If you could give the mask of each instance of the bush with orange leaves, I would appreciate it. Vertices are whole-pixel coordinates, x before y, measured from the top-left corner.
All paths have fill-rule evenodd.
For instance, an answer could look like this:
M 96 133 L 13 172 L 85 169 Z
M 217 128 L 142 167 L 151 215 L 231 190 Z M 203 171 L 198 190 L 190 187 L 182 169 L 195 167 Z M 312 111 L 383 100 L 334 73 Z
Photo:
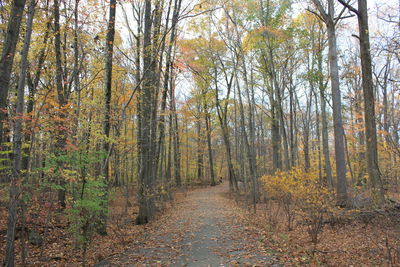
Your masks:
M 313 171 L 306 172 L 299 168 L 294 168 L 289 171 L 279 171 L 272 175 L 266 175 L 261 178 L 269 200 L 275 200 L 282 208 L 285 214 L 287 221 L 286 221 L 288 229 L 292 229 L 294 221 L 296 215 L 300 215 L 303 219 L 302 223 L 306 224 L 308 228 L 308 232 L 312 242 L 316 245 L 318 241 L 319 234 L 322 230 L 324 225 L 324 219 L 329 214 L 332 201 L 332 197 L 329 191 L 320 183 L 318 173 L 319 172 Z

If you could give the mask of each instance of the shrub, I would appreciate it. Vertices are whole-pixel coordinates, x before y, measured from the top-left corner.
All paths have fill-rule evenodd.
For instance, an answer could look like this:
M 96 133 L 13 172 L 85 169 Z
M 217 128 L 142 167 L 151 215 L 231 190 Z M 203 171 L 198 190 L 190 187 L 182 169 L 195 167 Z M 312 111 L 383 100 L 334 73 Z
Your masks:
M 84 191 L 82 197 L 76 200 L 73 205 L 68 211 L 71 223 L 70 230 L 74 235 L 77 242 L 83 249 L 83 261 L 85 262 L 86 251 L 91 242 L 93 234 L 101 227 L 98 223 L 103 213 L 107 212 L 105 207 L 107 207 L 104 189 L 105 185 L 102 179 L 93 179 L 95 178 L 85 180 Z
M 268 198 L 276 201 L 282 206 L 286 219 L 286 223 L 288 230 L 292 229 L 293 223 L 296 215 L 301 215 L 308 228 L 309 237 L 316 247 L 317 242 L 324 225 L 324 219 L 329 212 L 332 201 L 329 191 L 325 187 L 320 184 L 318 173 L 313 171 L 305 172 L 301 169 L 295 168 L 285 172 L 280 171 L 275 173 L 275 175 L 267 175 L 262 177 L 264 188 L 268 194 Z

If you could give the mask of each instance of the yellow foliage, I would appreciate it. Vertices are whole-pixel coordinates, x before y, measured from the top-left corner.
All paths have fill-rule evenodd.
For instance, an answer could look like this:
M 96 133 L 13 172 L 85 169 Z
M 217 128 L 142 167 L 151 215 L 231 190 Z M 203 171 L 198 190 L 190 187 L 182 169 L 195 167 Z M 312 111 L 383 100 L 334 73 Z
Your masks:
M 264 184 L 264 188 L 268 194 L 269 198 L 284 202 L 290 201 L 290 203 L 298 205 L 302 209 L 312 206 L 327 207 L 329 199 L 329 192 L 326 187 L 321 185 L 317 171 L 306 172 L 299 168 L 295 168 L 289 171 L 279 171 L 274 174 L 276 175 L 266 175 L 261 178 Z

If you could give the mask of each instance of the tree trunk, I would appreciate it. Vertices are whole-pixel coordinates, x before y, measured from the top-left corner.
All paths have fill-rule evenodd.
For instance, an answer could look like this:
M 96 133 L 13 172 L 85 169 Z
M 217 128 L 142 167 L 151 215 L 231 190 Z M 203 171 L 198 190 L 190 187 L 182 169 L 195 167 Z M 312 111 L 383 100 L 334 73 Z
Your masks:
M 60 172 L 63 167 L 63 163 L 61 158 L 65 150 L 66 138 L 67 140 L 66 132 L 63 128 L 63 120 L 66 120 L 65 115 L 62 111 L 68 101 L 68 95 L 65 89 L 65 79 L 62 66 L 61 47 L 60 17 L 60 9 L 58 0 L 54 0 L 54 41 L 55 47 L 56 69 L 56 82 L 58 102 L 59 107 L 60 111 L 60 119 L 56 127 L 57 134 L 56 141 L 56 151 L 57 171 Z M 61 176 L 58 181 L 58 183 L 61 188 L 62 189 L 58 189 L 58 201 L 62 209 L 66 207 L 65 188 L 65 182 Z
M 369 35 L 368 19 L 367 0 L 358 0 L 358 19 L 359 29 L 360 51 L 362 71 L 362 82 L 364 101 L 365 134 L 367 150 L 366 157 L 367 155 L 367 170 L 369 179 L 373 192 L 373 196 L 379 205 L 384 202 L 384 194 L 383 185 L 380 174 L 378 161 L 377 140 L 376 126 L 375 105 L 375 100 L 373 88 L 372 69 Z
M 215 186 L 216 184 L 214 166 L 213 154 L 211 140 L 211 121 L 210 115 L 208 110 L 208 106 L 206 102 L 206 93 L 202 91 L 202 96 L 204 112 L 204 116 L 206 129 L 206 134 L 208 153 L 209 164 L 210 178 L 210 182 L 211 186 Z
M 101 219 L 99 228 L 98 233 L 102 235 L 106 235 L 107 233 L 108 195 L 109 186 L 110 182 L 109 175 L 109 165 L 111 153 L 111 148 L 109 140 L 110 136 L 111 122 L 111 108 L 112 86 L 113 55 L 115 31 L 116 8 L 117 0 L 111 0 L 109 7 L 109 20 L 106 38 L 105 50 L 106 50 L 105 70 L 103 94 L 104 98 L 104 103 L 102 132 L 104 136 L 103 147 L 103 159 L 101 171 L 104 178 L 105 185 L 104 192 L 104 199 L 106 204 L 101 208 L 105 209 L 101 212 L 100 220 Z
M 332 91 L 334 133 L 337 181 L 336 186 L 337 200 L 337 204 L 341 206 L 346 206 L 348 201 L 347 190 L 346 170 L 344 144 L 344 133 L 342 120 L 341 99 L 338 64 L 337 53 L 336 35 L 334 19 L 334 4 L 333 0 L 328 0 L 328 12 L 327 14 L 319 0 L 313 0 L 321 15 L 322 16 L 327 27 L 328 37 L 330 74 Z
M 31 77 L 29 69 L 29 63 L 27 70 L 27 82 L 29 93 L 27 103 L 26 112 L 31 121 L 34 118 L 32 113 L 34 109 L 35 101 L 35 97 L 38 87 L 42 72 L 43 66 L 45 62 L 46 54 L 46 48 L 49 37 L 51 26 L 51 22 L 49 18 L 50 17 L 49 12 L 49 6 L 47 2 L 46 4 L 45 10 L 46 14 L 46 19 L 47 21 L 46 26 L 46 30 L 43 38 L 42 47 L 38 55 L 37 68 L 36 68 L 34 77 Z M 23 159 L 22 167 L 24 170 L 28 170 L 30 163 L 30 151 L 32 147 L 33 131 L 25 133 L 25 142 L 30 144 L 30 148 L 25 149 L 24 154 L 27 154 Z
M 338 205 L 344 206 L 347 205 L 347 191 L 346 168 L 345 162 L 344 143 L 344 133 L 342 120 L 341 99 L 341 94 L 339 86 L 339 76 L 337 59 L 337 55 L 336 36 L 333 21 L 327 25 L 328 31 L 329 57 L 331 76 L 332 95 L 333 107 L 333 113 L 335 145 L 335 152 L 336 166 L 337 180 L 336 187 L 337 195 L 337 199 Z M 333 9 L 333 5 L 332 0 L 330 0 L 331 9 Z
M 197 168 L 197 178 L 199 181 L 203 181 L 203 156 L 202 147 L 201 128 L 201 122 L 199 119 L 196 123 L 197 133 L 197 139 L 196 137 L 197 145 L 197 164 L 196 162 Z
M 289 116 L 290 122 L 289 126 L 290 152 L 290 166 L 294 168 L 296 161 L 296 149 L 295 138 L 296 132 L 295 134 L 296 117 L 295 115 L 296 111 L 296 107 L 294 97 L 294 92 L 292 77 L 291 78 L 289 93 Z
M 144 68 L 142 90 L 139 97 L 140 105 L 139 120 L 140 118 L 140 133 L 138 142 L 140 162 L 138 180 L 139 213 L 136 219 L 137 224 L 144 224 L 150 221 L 154 214 L 154 198 L 153 194 L 154 188 L 154 161 L 152 151 L 154 147 L 152 143 L 154 133 L 151 132 L 152 128 L 152 120 L 154 104 L 155 84 L 157 84 L 155 80 L 154 66 L 155 62 L 153 58 L 152 39 L 152 27 L 153 23 L 152 10 L 152 0 L 146 0 L 145 5 L 143 43 L 143 70 Z
M 362 82 L 364 101 L 365 136 L 366 142 L 367 170 L 374 200 L 379 204 L 381 204 L 385 201 L 383 185 L 380 174 L 378 161 L 377 140 L 376 126 L 375 105 L 375 100 L 373 87 L 371 54 L 370 53 L 369 29 L 368 22 L 368 17 L 367 0 L 358 0 L 358 10 L 342 0 L 338 1 L 352 12 L 356 14 L 358 18 L 360 49 L 362 73 Z
M 3 142 L 4 138 L 3 134 L 4 130 L 4 120 L 6 119 L 7 109 L 7 102 L 8 98 L 9 86 L 14 59 L 17 44 L 18 40 L 22 16 L 25 6 L 26 0 L 14 0 L 12 3 L 9 21 L 8 20 L 7 30 L 5 38 L 3 45 L 2 53 L 0 61 L 0 146 Z
M 214 66 L 214 71 L 215 93 L 215 103 L 217 111 L 217 115 L 220 123 L 221 129 L 222 134 L 226 151 L 228 170 L 228 175 L 230 191 L 238 192 L 238 186 L 237 179 L 234 168 L 232 160 L 231 144 L 230 141 L 228 124 L 227 120 L 228 110 L 228 101 L 230 97 L 230 94 L 232 90 L 234 78 L 234 73 L 231 74 L 230 78 L 229 78 L 224 64 L 221 58 L 222 57 L 218 57 L 223 69 L 224 76 L 227 88 L 227 91 L 223 107 L 221 103 L 219 96 L 220 92 L 218 84 L 218 72 L 216 66 Z M 237 69 L 235 67 L 234 71 Z
M 172 121 L 173 129 L 173 135 L 174 157 L 174 170 L 175 182 L 177 187 L 180 187 L 182 183 L 181 178 L 181 158 L 180 145 L 179 134 L 178 119 L 176 110 L 175 93 L 175 81 L 173 77 L 171 77 L 170 93 L 171 99 L 171 108 L 173 123 Z
M 20 71 L 17 92 L 16 115 L 17 117 L 15 121 L 13 140 L 13 165 L 11 183 L 9 193 L 10 198 L 9 203 L 9 212 L 7 228 L 6 245 L 6 252 L 4 266 L 10 267 L 14 266 L 15 244 L 15 234 L 17 217 L 18 201 L 19 203 L 18 197 L 20 193 L 22 158 L 22 139 L 23 135 L 22 130 L 22 120 L 24 105 L 25 79 L 28 62 L 28 56 L 31 39 L 32 30 L 35 5 L 36 4 L 35 0 L 31 0 L 28 12 L 28 16 L 23 48 L 21 54 Z
M 244 145 L 246 150 L 246 154 L 249 167 L 249 172 L 252 184 L 252 197 L 253 211 L 256 212 L 256 191 L 255 193 L 256 185 L 256 179 L 254 167 L 255 162 L 252 161 L 252 153 L 250 144 L 246 129 L 245 123 L 245 119 L 243 102 L 240 90 L 239 84 L 240 83 L 236 82 L 238 98 L 239 100 L 240 125 L 240 126 L 243 137 Z
M 321 184 L 324 184 L 322 170 L 322 164 L 321 145 L 321 140 L 320 121 L 320 114 L 319 110 L 320 106 L 318 106 L 318 93 L 314 91 L 313 92 L 315 101 L 316 121 L 316 127 L 315 131 L 317 136 L 317 150 L 318 164 L 319 180 Z
M 79 129 L 80 123 L 79 119 L 80 115 L 81 103 L 81 95 L 80 80 L 79 76 L 80 72 L 79 61 L 79 31 L 78 27 L 79 27 L 78 23 L 79 17 L 79 1 L 81 0 L 75 0 L 74 15 L 74 34 L 73 38 L 74 58 L 73 74 L 74 84 L 74 89 L 77 94 L 77 106 L 75 112 L 76 116 L 75 121 L 75 125 L 73 134 L 74 138 L 74 142 L 77 143 L 77 134 Z
M 320 101 L 321 113 L 322 135 L 322 147 L 324 158 L 324 168 L 326 177 L 326 181 L 328 188 L 333 189 L 334 186 L 333 183 L 331 166 L 330 157 L 329 146 L 328 127 L 328 123 L 326 111 L 326 100 L 325 91 L 326 87 L 324 85 L 322 73 L 322 51 L 319 51 L 318 56 L 317 54 L 318 60 L 317 58 L 318 70 L 319 74 L 318 77 L 318 81 Z

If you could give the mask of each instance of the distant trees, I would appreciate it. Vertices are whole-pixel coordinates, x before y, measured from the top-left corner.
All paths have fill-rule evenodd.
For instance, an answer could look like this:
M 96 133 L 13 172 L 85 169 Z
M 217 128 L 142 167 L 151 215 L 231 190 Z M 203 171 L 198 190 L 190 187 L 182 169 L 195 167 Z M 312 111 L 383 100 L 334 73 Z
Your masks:
M 165 114 L 161 114 L 160 119 L 160 127 L 159 140 L 157 143 L 158 127 L 158 119 L 159 111 L 158 107 L 160 90 L 161 85 L 164 87 L 161 102 L 162 108 L 162 112 L 165 112 L 167 94 L 169 94 L 170 100 L 170 129 L 172 136 L 172 145 L 174 149 L 174 161 L 175 179 L 177 187 L 181 185 L 180 171 L 180 150 L 178 124 L 176 111 L 175 92 L 175 70 L 173 69 L 174 47 L 181 4 L 181 0 L 175 0 L 172 6 L 172 0 L 169 4 L 167 14 L 167 27 L 168 25 L 171 11 L 172 13 L 172 19 L 171 28 L 167 28 L 162 32 L 162 21 L 164 9 L 164 2 L 160 1 L 156 1 L 153 8 L 152 1 L 145 1 L 143 23 L 144 27 L 143 36 L 143 57 L 142 76 L 143 82 L 140 86 L 138 101 L 138 122 L 139 126 L 138 135 L 138 156 L 139 160 L 138 179 L 139 213 L 137 219 L 137 223 L 141 224 L 146 223 L 154 216 L 154 195 L 156 190 L 159 161 L 162 160 L 160 153 L 165 151 L 164 147 L 165 125 L 164 127 Z M 166 37 L 169 31 L 171 31 L 170 40 L 166 53 L 166 64 L 167 64 L 164 82 L 165 83 L 161 84 L 161 72 L 166 44 Z M 171 161 L 171 156 L 169 156 L 167 161 Z M 169 172 L 172 165 L 168 165 Z
M 247 6 L 246 15 L 236 11 L 243 6 L 235 2 L 224 6 L 224 21 L 211 20 L 214 26 L 203 30 L 202 37 L 183 42 L 183 53 L 195 57 L 191 53 L 198 56 L 189 65 L 189 69 L 195 77 L 205 80 L 214 77 L 205 84 L 196 84 L 197 87 L 208 87 L 209 92 L 214 94 L 215 113 L 221 126 L 221 132 L 225 144 L 229 144 L 226 133 L 228 128 L 235 133 L 233 147 L 226 150 L 228 158 L 227 165 L 229 176 L 236 171 L 246 184 L 250 181 L 256 186 L 251 195 L 256 197 L 258 189 L 257 180 L 259 173 L 284 169 L 287 170 L 297 165 L 303 165 L 306 171 L 318 168 L 321 182 L 331 188 L 336 187 L 337 204 L 341 206 L 351 205 L 348 189 L 348 177 L 352 177 L 352 183 L 356 183 L 353 167 L 354 152 L 349 149 L 349 141 L 345 134 L 349 122 L 347 107 L 353 108 L 353 102 L 347 103 L 348 96 L 345 84 L 340 76 L 339 59 L 341 49 L 337 44 L 337 26 L 341 19 L 350 17 L 343 8 L 338 12 L 334 10 L 339 6 L 333 1 L 311 1 L 315 8 L 307 16 L 314 16 L 321 22 L 308 20 L 307 24 L 300 26 L 298 19 L 292 22 L 286 15 L 290 8 L 286 1 L 257 1 Z M 229 94 L 232 87 L 235 88 L 233 100 L 225 102 L 225 109 L 231 121 L 226 127 L 224 122 L 220 96 L 225 92 Z M 332 111 L 335 157 L 330 156 L 330 106 Z M 269 152 L 271 163 L 270 168 L 259 168 L 265 151 Z M 190 41 L 194 47 L 204 39 L 209 39 L 209 47 L 193 48 L 193 52 L 187 52 Z M 229 160 L 230 149 L 246 155 L 247 163 L 241 157 Z M 366 143 L 360 132 L 360 155 L 363 155 L 362 148 Z M 261 146 L 267 135 L 268 151 Z M 331 81 L 332 98 L 328 90 L 327 78 Z M 219 39 L 223 41 L 227 50 L 220 49 Z M 350 61 L 350 57 L 341 57 L 342 62 Z M 362 168 L 360 164 L 357 175 L 362 176 Z M 203 24 L 196 24 L 195 29 L 201 28 Z M 248 16 L 252 17 L 251 23 L 247 24 Z M 331 169 L 331 161 L 335 164 L 336 168 Z M 362 123 L 357 115 L 357 124 Z M 325 64 L 325 57 L 330 64 Z M 187 63 L 189 58 L 183 58 Z

